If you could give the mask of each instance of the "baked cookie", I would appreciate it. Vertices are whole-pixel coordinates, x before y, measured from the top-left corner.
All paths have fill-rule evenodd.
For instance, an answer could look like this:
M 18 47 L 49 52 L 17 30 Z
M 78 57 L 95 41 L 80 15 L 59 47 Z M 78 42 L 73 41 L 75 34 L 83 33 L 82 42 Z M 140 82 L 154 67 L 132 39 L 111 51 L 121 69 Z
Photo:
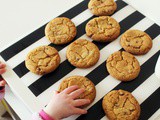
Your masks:
M 90 0 L 89 5 L 88 3 L 88 7 L 94 15 L 99 16 L 105 16 L 113 14 L 116 9 L 117 9 L 117 4 L 113 1 L 115 0 Z
M 65 17 L 60 17 L 56 18 L 52 20 L 46 25 L 45 30 L 45 34 L 48 40 L 50 40 L 52 43 L 60 45 L 58 44 L 65 44 L 73 40 L 73 39 L 76 35 L 77 31 L 74 23 L 69 19 Z
M 118 22 L 113 18 L 108 16 L 100 16 L 102 17 L 98 17 L 94 18 L 88 22 L 85 29 L 86 29 L 86 35 L 92 38 L 93 40 L 101 42 L 106 42 L 115 40 L 119 35 L 120 33 L 120 26 Z
M 124 81 L 130 81 L 134 79 L 138 76 L 140 71 L 140 67 L 139 63 L 135 57 L 131 54 L 127 52 L 123 51 L 119 51 L 114 53 L 109 56 L 106 62 L 106 66 L 108 71 L 110 74 L 110 75 L 119 80 Z
M 121 45 L 127 52 L 138 55 L 142 55 L 148 52 L 152 47 L 152 40 L 150 36 L 146 33 L 142 31 L 138 30 L 129 30 L 125 32 L 122 36 L 120 40 Z
M 92 101 L 93 103 L 93 99 L 94 101 L 96 95 L 96 91 L 95 86 L 92 81 L 85 77 L 81 76 L 73 76 L 69 77 L 63 80 L 60 85 L 59 88 L 58 92 L 59 91 L 60 92 L 64 90 L 64 89 L 74 85 L 78 85 L 80 89 L 81 88 L 84 88 L 85 90 L 85 92 L 80 95 L 79 98 L 82 99 L 89 99 L 91 104 Z
M 110 120 L 138 120 L 138 119 L 140 115 L 140 106 L 138 102 L 131 93 L 128 92 L 123 90 L 114 90 L 105 95 L 102 102 L 102 106 L 106 115 L 109 119 Z
M 94 65 L 98 62 L 100 55 L 100 53 L 98 47 L 93 43 L 84 39 L 79 39 L 75 41 L 70 44 L 67 49 L 67 58 L 70 63 L 74 66 L 80 68 L 86 68 L 90 67 Z
M 50 46 L 41 46 L 39 47 L 38 47 L 29 52 L 25 61 L 25 66 L 26 64 L 27 69 L 34 73 L 41 75 L 49 73 L 53 71 L 59 66 L 60 62 L 60 57 L 57 50 L 54 48 Z

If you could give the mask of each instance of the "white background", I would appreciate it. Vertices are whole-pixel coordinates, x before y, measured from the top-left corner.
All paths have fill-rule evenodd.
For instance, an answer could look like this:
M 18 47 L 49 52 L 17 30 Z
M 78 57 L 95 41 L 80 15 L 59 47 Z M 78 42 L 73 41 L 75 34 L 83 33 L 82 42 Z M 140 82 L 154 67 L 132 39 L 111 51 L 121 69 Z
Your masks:
M 3 49 L 4 46 L 7 46 L 23 37 L 32 32 L 36 29 L 40 27 L 56 16 L 65 11 L 76 4 L 77 4 L 83 0 L 0 0 L 0 16 L 1 14 L 0 21 L 0 49 Z M 142 1 L 136 0 L 124 0 L 130 3 L 137 9 L 148 17 L 156 22 L 160 25 L 160 17 L 159 13 L 160 9 L 158 5 L 160 4 L 160 0 L 140 0 Z M 5 98 L 21 118 L 22 119 L 27 119 L 30 115 L 31 114 L 27 108 L 12 94 L 8 88 L 7 91 L 6 96 Z

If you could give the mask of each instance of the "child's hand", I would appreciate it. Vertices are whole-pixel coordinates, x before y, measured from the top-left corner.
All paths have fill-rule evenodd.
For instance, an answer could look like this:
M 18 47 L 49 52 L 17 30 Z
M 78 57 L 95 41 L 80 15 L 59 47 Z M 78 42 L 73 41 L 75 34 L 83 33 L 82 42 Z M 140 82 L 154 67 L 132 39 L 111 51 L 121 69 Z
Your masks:
M 6 68 L 6 65 L 0 62 L 0 75 L 2 74 L 6 71 L 5 66 Z M 0 87 L 6 86 L 4 85 L 6 84 L 5 80 L 4 80 L 0 77 Z
M 82 94 L 84 91 L 84 89 L 78 89 L 78 86 L 72 86 L 68 88 L 67 88 L 61 92 L 60 93 L 56 92 L 55 93 L 52 99 L 48 105 L 44 109 L 45 112 L 53 118 L 57 120 L 61 120 L 60 119 L 68 117 L 75 114 L 86 114 L 87 112 L 88 111 L 80 108 L 77 107 L 79 107 L 90 103 L 90 100 L 86 99 L 77 99 L 81 93 Z

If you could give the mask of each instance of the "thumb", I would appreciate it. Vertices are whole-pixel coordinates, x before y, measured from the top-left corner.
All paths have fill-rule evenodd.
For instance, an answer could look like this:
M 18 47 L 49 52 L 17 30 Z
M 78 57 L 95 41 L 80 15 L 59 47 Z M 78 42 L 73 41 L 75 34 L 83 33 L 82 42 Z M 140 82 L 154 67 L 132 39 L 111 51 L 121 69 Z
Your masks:
M 6 82 L 7 81 L 4 80 L 0 81 L 0 86 L 2 86 L 0 87 L 5 86 Z

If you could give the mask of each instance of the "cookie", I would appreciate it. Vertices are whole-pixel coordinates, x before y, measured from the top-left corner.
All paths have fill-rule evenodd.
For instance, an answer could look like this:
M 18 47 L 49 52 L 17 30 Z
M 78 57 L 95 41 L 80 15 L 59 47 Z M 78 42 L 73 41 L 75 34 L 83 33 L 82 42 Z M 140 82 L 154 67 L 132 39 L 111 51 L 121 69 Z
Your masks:
M 117 4 L 113 1 L 115 0 L 90 0 L 89 5 L 88 3 L 88 7 L 93 14 L 97 16 L 105 16 L 113 14 L 116 9 L 117 9 Z
M 140 67 L 139 63 L 135 57 L 131 54 L 127 52 L 123 51 L 119 51 L 114 53 L 109 56 L 106 62 L 106 66 L 108 71 L 110 74 L 110 75 L 119 80 L 124 81 L 130 81 L 134 79 L 138 76 L 140 71 Z
M 60 92 L 69 87 L 74 85 L 78 85 L 80 89 L 81 88 L 84 88 L 85 90 L 85 92 L 80 95 L 79 98 L 82 99 L 89 99 L 91 104 L 92 101 L 93 103 L 93 99 L 94 101 L 96 95 L 96 91 L 95 86 L 92 81 L 85 77 L 81 76 L 72 76 L 70 77 L 69 77 L 63 80 L 60 85 L 59 88 L 58 92 L 59 91 Z
M 152 40 L 150 36 L 146 33 L 142 31 L 138 30 L 129 30 L 125 32 L 122 36 L 120 40 L 120 43 L 123 48 L 128 52 L 136 55 L 142 55 L 147 53 L 152 47 Z
M 100 53 L 98 47 L 93 43 L 84 39 L 79 39 L 75 41 L 70 44 L 67 49 L 67 58 L 70 63 L 74 66 L 80 68 L 86 68 L 90 67 L 94 65 L 98 62 L 100 55 Z
M 128 92 L 123 90 L 114 90 L 105 95 L 102 102 L 102 106 L 104 111 L 106 115 L 109 119 L 110 120 L 138 120 L 138 119 L 140 115 L 140 110 L 141 112 L 140 106 L 138 102 L 131 93 Z
M 65 44 L 72 41 L 76 35 L 77 31 L 75 25 L 70 19 L 63 17 L 60 17 L 56 18 L 52 20 L 46 25 L 45 30 L 45 35 L 49 41 L 50 40 L 53 44 L 61 45 L 59 44 Z
M 29 52 L 25 61 L 25 66 L 26 64 L 27 69 L 36 74 L 42 75 L 45 74 L 49 73 L 53 71 L 59 66 L 60 62 L 60 57 L 57 50 L 54 48 L 50 46 L 42 46 L 38 47 Z
M 98 17 L 94 18 L 88 22 L 85 29 L 86 31 L 86 35 L 93 39 L 94 40 L 100 42 L 106 42 L 115 40 L 119 35 L 120 33 L 120 26 L 118 22 L 113 18 L 108 16 L 100 16 L 102 17 Z

